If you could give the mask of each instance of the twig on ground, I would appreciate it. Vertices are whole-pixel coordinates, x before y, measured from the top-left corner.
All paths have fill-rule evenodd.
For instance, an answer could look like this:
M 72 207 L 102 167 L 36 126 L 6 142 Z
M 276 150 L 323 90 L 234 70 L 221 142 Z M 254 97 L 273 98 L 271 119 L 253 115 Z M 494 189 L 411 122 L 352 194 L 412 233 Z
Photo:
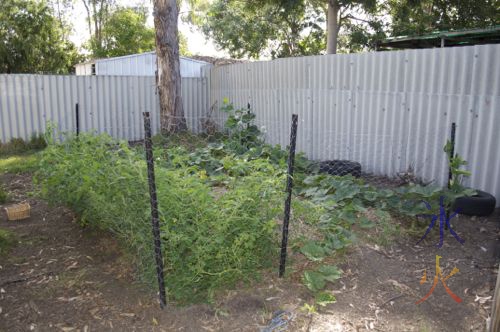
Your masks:
M 394 296 L 386 301 L 377 307 L 379 307 L 380 308 L 387 304 L 387 303 L 391 303 L 390 302 L 400 298 L 406 295 L 404 294 L 399 294 L 395 296 Z
M 48 275 L 52 275 L 55 273 L 48 271 L 50 272 L 42 273 L 35 275 L 17 279 L 11 280 L 6 281 L 1 284 L 0 283 L 0 287 L 3 286 L 5 286 L 11 284 L 25 282 L 29 280 L 37 278 L 41 276 Z

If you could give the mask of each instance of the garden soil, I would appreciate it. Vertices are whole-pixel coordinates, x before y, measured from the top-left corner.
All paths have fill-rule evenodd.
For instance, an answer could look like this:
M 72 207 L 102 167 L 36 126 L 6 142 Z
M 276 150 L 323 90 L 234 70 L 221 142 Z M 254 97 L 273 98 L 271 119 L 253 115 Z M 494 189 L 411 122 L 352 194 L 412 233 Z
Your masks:
M 154 288 L 143 285 L 135 279 L 136 275 L 130 259 L 111 235 L 79 226 L 73 213 L 64 207 L 52 206 L 32 195 L 33 187 L 30 175 L 0 175 L 14 202 L 27 201 L 32 205 L 31 218 L 20 221 L 7 221 L 5 213 L 1 212 L 0 227 L 12 231 L 18 242 L 8 253 L 0 258 L 0 331 L 260 331 L 268 325 L 277 310 L 289 311 L 291 320 L 282 322 L 284 331 L 484 331 L 491 307 L 498 265 L 500 212 L 486 218 L 473 218 L 461 216 L 453 219 L 453 228 L 466 242 L 462 245 L 446 230 L 443 248 L 437 249 L 435 245 L 439 239 L 438 228 L 433 229 L 426 240 L 416 246 L 419 236 L 396 238 L 384 247 L 376 245 L 374 241 L 361 240 L 339 259 L 338 265 L 344 272 L 342 278 L 328 288 L 336 297 L 336 303 L 318 307 L 315 313 L 304 304 L 314 305 L 314 298 L 299 280 L 306 263 L 297 252 L 289 254 L 293 267 L 285 280 L 277 278 L 277 270 L 265 273 L 260 281 L 217 294 L 215 303 L 194 305 L 181 307 L 169 304 L 164 310 L 160 309 Z M 447 286 L 463 301 L 459 304 L 448 294 L 440 281 L 427 300 L 417 305 L 417 301 L 431 289 L 435 274 L 436 255 L 440 255 L 440 267 L 445 278 L 455 267 L 460 270 L 446 281 Z M 425 272 L 427 281 L 421 284 Z

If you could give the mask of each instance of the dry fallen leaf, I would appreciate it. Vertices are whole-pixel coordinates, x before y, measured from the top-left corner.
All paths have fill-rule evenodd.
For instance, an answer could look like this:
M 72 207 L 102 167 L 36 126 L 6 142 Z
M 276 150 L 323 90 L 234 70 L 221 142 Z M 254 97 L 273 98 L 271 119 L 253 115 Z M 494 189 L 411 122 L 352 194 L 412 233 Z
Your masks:
M 130 317 L 134 317 L 136 315 L 133 313 L 120 313 L 120 316 Z
M 483 304 L 487 302 L 487 301 L 491 301 L 492 296 L 482 297 L 481 297 L 477 295 L 476 296 L 476 297 L 474 301 L 475 302 L 480 302 L 478 303 Z
M 60 329 L 64 332 L 74 331 L 76 329 L 73 327 L 60 327 Z
M 269 301 L 271 301 L 277 299 L 279 299 L 279 297 L 269 297 L 264 300 Z

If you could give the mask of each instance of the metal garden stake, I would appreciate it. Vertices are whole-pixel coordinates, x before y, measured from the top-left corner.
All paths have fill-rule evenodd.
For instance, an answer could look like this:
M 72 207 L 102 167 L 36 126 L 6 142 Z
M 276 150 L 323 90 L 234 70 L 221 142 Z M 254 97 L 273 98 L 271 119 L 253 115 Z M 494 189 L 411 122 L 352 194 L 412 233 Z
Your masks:
M 288 233 L 290 214 L 291 200 L 293 184 L 293 176 L 297 135 L 298 115 L 293 113 L 292 117 L 292 121 L 290 139 L 290 149 L 288 159 L 288 166 L 287 183 L 286 190 L 287 194 L 285 202 L 282 239 L 281 250 L 279 273 L 279 277 L 283 277 L 285 270 L 287 251 Z
M 166 294 L 164 282 L 163 267 L 163 259 L 162 255 L 159 225 L 158 205 L 155 180 L 154 165 L 151 135 L 151 124 L 149 111 L 143 113 L 144 118 L 145 140 L 144 142 L 145 146 L 148 175 L 150 198 L 151 207 L 152 227 L 153 235 L 157 275 L 159 288 L 160 307 L 163 309 L 166 305 Z

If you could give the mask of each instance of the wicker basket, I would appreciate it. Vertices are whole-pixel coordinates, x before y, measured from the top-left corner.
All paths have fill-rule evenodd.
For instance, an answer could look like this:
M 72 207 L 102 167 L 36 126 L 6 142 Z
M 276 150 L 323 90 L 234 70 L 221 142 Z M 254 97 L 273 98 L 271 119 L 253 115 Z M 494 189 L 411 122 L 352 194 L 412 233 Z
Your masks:
M 30 207 L 29 203 L 21 203 L 19 204 L 14 205 L 5 208 L 7 215 L 7 217 L 9 221 L 20 220 L 25 219 L 30 217 Z

